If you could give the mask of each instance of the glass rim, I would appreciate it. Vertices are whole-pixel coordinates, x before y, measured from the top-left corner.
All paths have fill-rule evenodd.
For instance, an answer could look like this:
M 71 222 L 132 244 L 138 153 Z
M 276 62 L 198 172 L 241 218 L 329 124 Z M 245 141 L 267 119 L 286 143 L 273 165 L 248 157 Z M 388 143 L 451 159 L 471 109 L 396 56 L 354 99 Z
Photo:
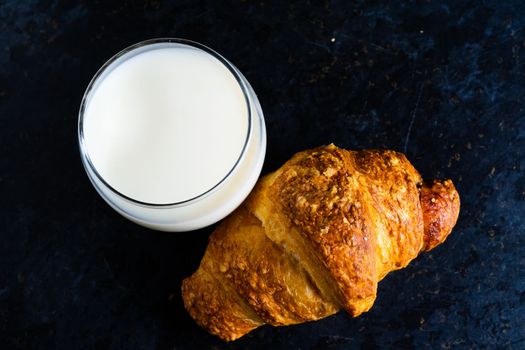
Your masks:
M 252 130 L 252 104 L 249 91 L 240 72 L 225 58 L 217 52 L 207 46 L 191 40 L 179 38 L 155 38 L 142 41 L 125 48 L 114 55 L 101 66 L 92 78 L 85 91 L 82 99 L 78 115 L 78 139 L 80 151 L 84 166 L 89 168 L 100 182 L 113 193 L 119 197 L 134 204 L 150 208 L 171 208 L 181 206 L 185 206 L 198 201 L 204 198 L 219 188 L 239 166 L 246 153 L 247 148 Z M 157 44 L 164 44 L 180 44 L 192 47 L 203 51 L 215 58 L 227 68 L 237 81 L 245 99 L 247 110 L 248 125 L 246 135 L 241 152 L 235 163 L 222 179 L 210 188 L 196 196 L 182 201 L 167 203 L 152 203 L 141 201 L 126 195 L 119 191 L 108 183 L 97 170 L 90 158 L 84 139 L 84 116 L 87 104 L 96 84 L 104 73 L 111 67 L 115 67 L 124 62 L 116 62 L 121 58 L 127 54 L 137 49 Z

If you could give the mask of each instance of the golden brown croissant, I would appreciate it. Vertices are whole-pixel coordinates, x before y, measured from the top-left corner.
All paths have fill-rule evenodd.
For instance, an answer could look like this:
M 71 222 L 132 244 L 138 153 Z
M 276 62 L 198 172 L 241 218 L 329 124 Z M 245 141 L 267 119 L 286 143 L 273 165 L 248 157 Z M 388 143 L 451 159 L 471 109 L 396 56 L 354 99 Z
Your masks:
M 182 294 L 185 307 L 193 318 L 205 329 L 225 340 L 233 340 L 266 323 L 276 326 L 293 324 L 319 319 L 335 313 L 341 308 L 356 316 L 370 309 L 375 299 L 378 282 L 389 272 L 404 267 L 422 251 L 427 251 L 444 241 L 455 224 L 459 211 L 459 196 L 450 180 L 425 183 L 404 155 L 391 151 L 348 151 L 329 145 L 297 154 L 277 171 L 261 179 L 254 190 L 242 205 L 219 225 L 210 237 L 208 246 L 199 268 L 193 275 L 182 282 Z

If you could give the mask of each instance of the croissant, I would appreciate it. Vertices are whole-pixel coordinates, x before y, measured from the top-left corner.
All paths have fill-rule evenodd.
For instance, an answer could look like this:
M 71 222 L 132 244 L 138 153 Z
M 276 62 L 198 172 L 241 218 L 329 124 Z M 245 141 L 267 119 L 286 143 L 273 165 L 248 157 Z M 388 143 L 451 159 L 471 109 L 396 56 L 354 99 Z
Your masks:
M 370 309 L 375 300 L 378 282 L 389 272 L 404 267 L 422 251 L 428 251 L 445 240 L 455 224 L 459 213 L 459 196 L 451 180 L 423 182 L 420 175 L 403 154 L 387 150 L 349 151 L 330 145 L 298 153 L 275 172 L 263 177 L 240 207 L 222 222 L 210 236 L 208 247 L 197 271 L 182 282 L 182 295 L 185 307 L 193 319 L 206 330 L 227 341 L 235 340 L 265 323 L 275 326 L 288 325 L 320 319 L 335 313 L 342 308 L 355 317 Z

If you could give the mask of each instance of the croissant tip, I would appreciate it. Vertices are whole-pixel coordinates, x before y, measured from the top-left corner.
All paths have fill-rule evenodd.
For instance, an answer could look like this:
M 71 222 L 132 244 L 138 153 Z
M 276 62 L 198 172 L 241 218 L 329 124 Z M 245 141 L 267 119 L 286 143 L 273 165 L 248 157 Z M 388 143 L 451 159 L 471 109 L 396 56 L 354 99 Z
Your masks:
M 440 244 L 448 237 L 456 223 L 459 214 L 460 206 L 460 197 L 451 179 L 438 180 L 425 181 L 422 186 L 420 198 L 423 212 L 424 226 L 424 242 L 423 251 L 428 251 Z

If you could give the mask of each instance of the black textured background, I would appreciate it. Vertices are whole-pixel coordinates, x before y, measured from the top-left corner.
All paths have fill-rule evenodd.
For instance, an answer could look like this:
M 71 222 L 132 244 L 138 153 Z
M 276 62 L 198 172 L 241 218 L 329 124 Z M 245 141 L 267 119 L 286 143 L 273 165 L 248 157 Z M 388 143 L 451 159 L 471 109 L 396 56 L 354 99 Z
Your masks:
M 525 7 L 524 1 L 337 1 L 122 1 L 31 1 L 0 0 L 0 349 L 328 349 L 525 348 L 525 119 L 524 115 Z M 267 121 L 268 147 L 264 173 L 275 169 L 297 151 L 333 142 L 346 148 L 387 148 L 403 151 L 425 177 L 451 177 L 463 198 L 459 223 L 446 243 L 380 282 L 377 301 L 370 312 L 354 320 L 342 312 L 322 321 L 289 327 L 263 327 L 229 345 L 201 330 L 184 311 L 179 290 L 182 279 L 196 270 L 212 228 L 183 234 L 158 233 L 140 227 L 121 218 L 99 198 L 82 169 L 77 146 L 77 112 L 84 89 L 97 69 L 113 54 L 131 44 L 148 38 L 169 36 L 193 39 L 218 50 L 242 71 L 258 93 Z

